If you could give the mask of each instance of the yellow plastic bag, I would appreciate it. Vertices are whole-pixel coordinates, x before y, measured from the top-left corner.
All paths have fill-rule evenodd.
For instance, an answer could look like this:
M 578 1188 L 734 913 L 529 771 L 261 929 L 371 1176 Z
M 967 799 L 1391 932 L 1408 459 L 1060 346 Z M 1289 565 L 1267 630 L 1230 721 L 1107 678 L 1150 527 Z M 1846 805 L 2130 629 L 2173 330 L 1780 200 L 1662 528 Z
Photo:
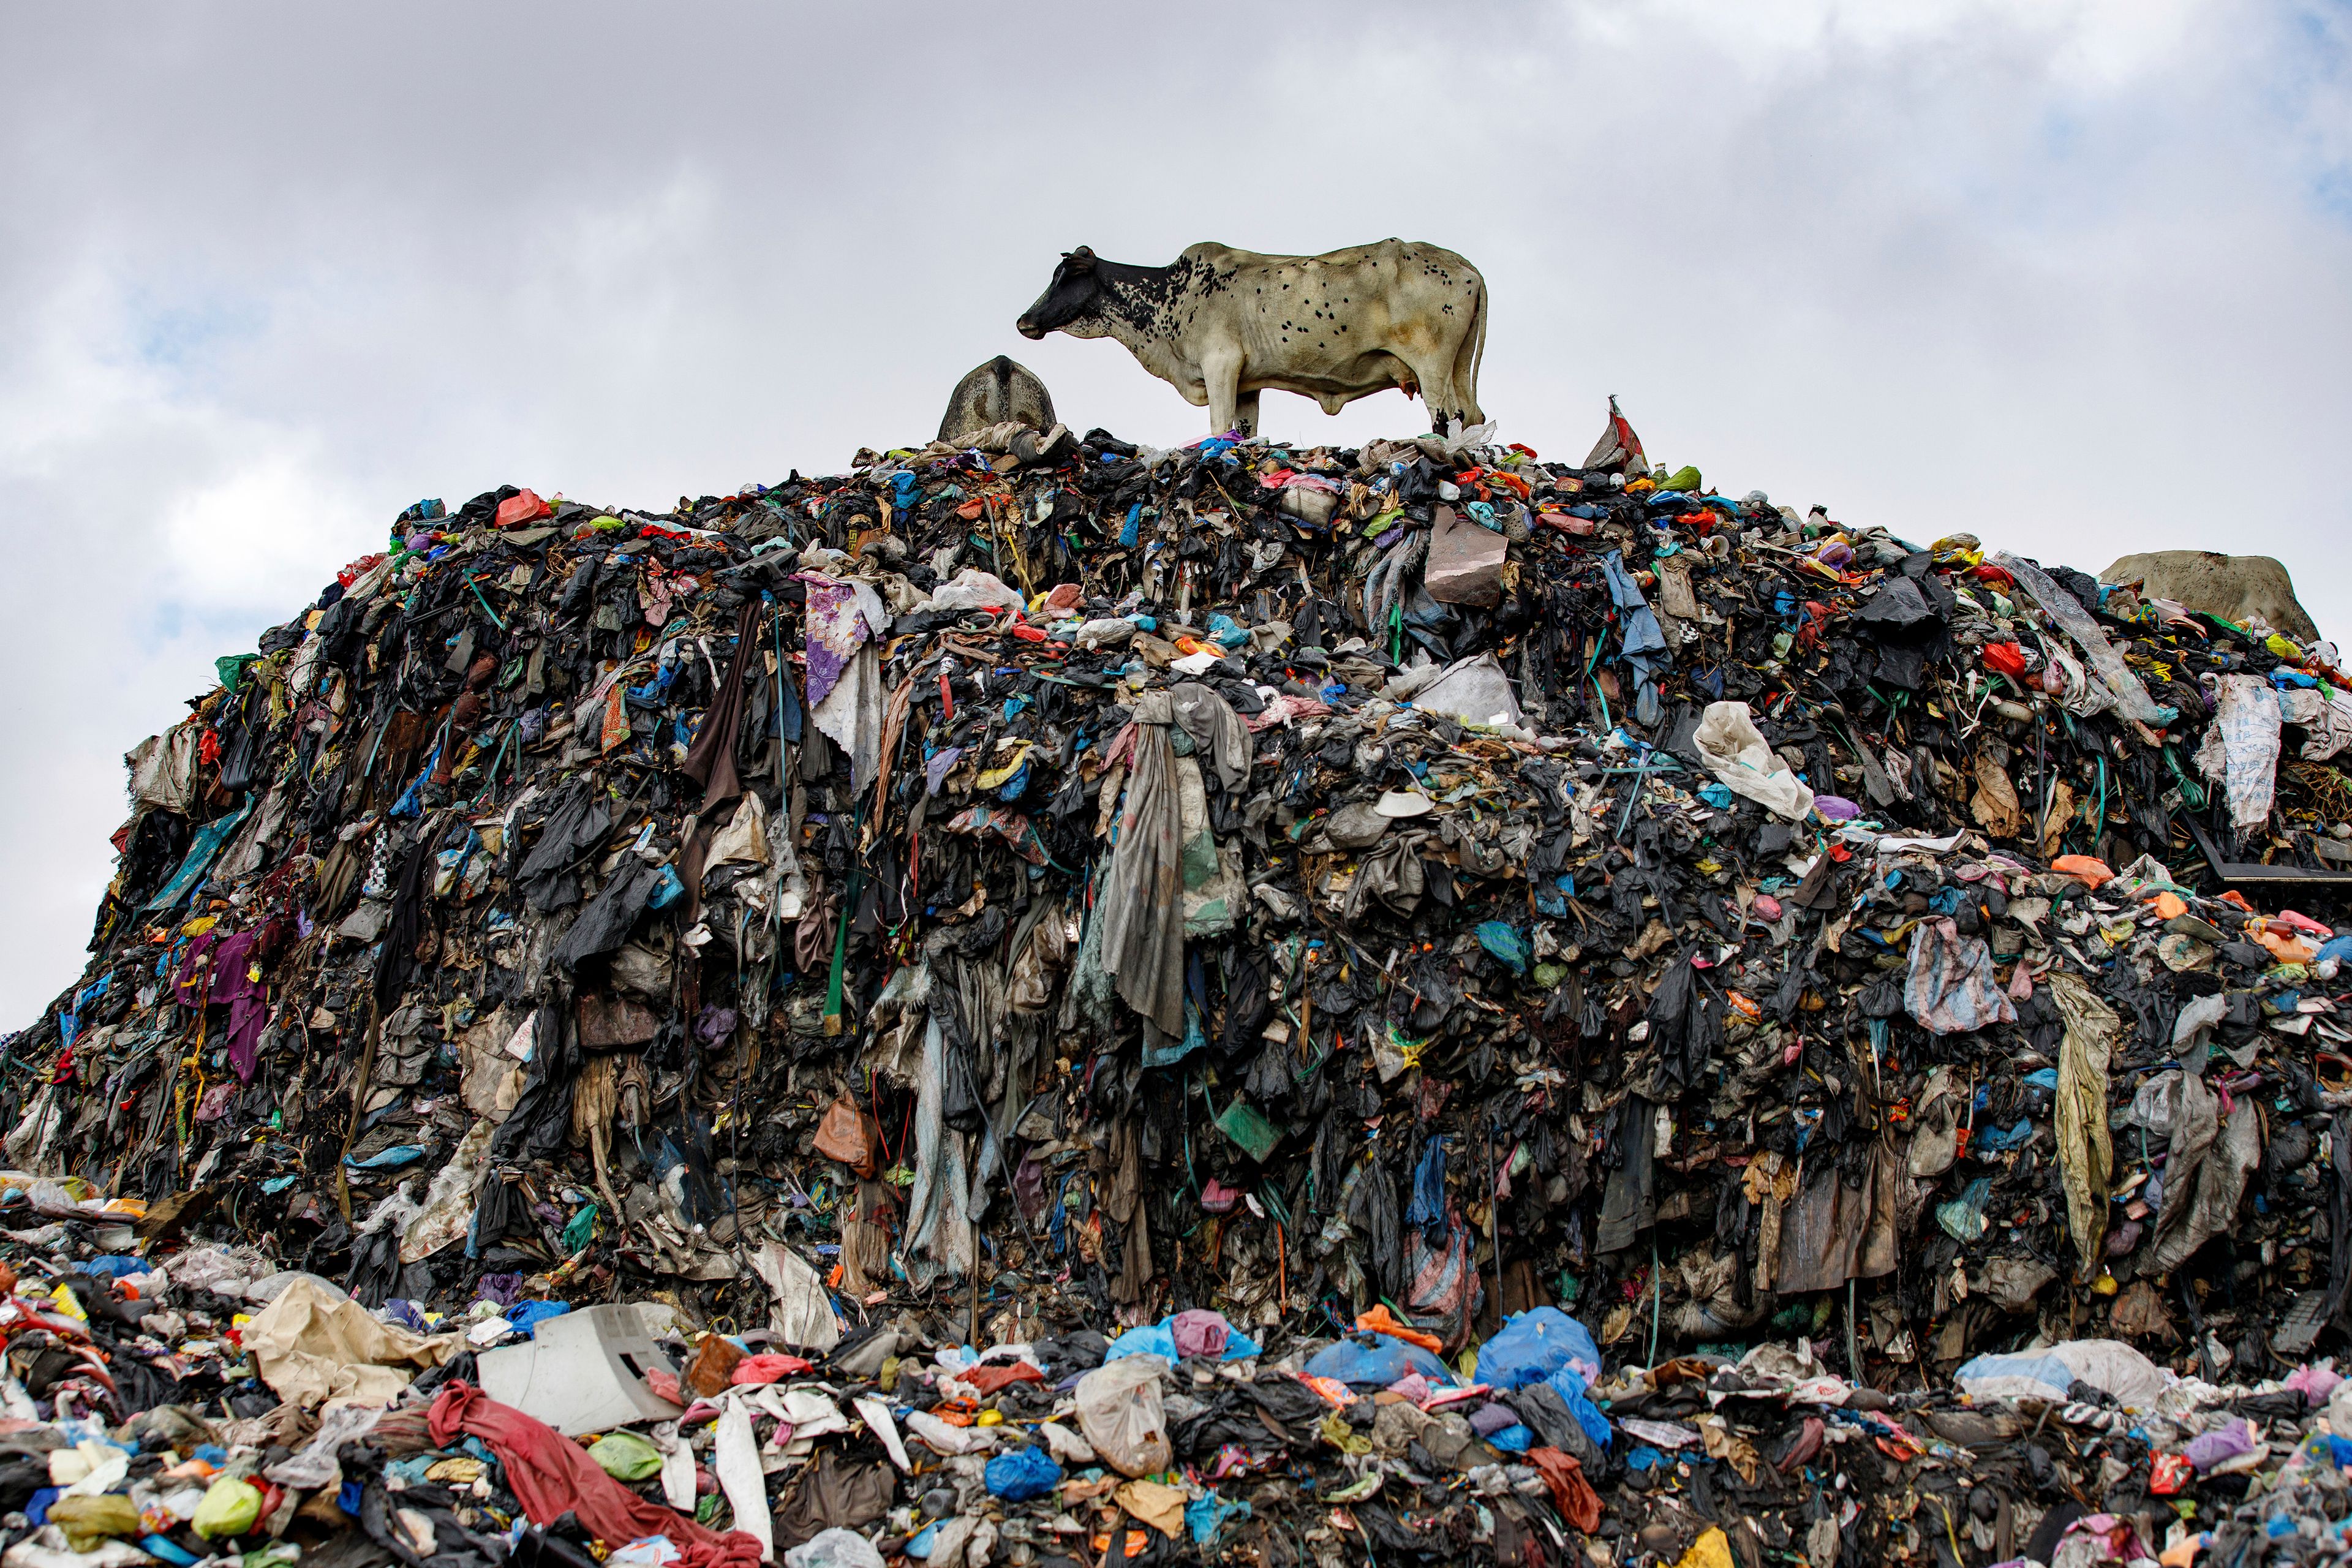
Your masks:
M 64 1497 L 52 1501 L 47 1511 L 48 1521 L 63 1529 L 68 1547 L 76 1552 L 91 1552 L 104 1538 L 138 1534 L 142 1528 L 139 1510 L 128 1496 L 118 1494 L 97 1496 Z
M 251 1529 L 259 1518 L 262 1498 L 260 1491 L 247 1481 L 223 1476 L 213 1482 L 199 1503 L 192 1521 L 196 1532 L 209 1541 L 237 1536 Z

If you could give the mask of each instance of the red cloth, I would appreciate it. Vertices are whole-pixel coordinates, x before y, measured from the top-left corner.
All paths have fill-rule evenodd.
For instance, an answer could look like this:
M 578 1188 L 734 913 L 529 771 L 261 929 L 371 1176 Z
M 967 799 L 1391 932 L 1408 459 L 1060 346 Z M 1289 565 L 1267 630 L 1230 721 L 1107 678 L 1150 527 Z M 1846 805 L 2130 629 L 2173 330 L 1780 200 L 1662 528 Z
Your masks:
M 553 507 L 532 491 L 525 489 L 498 504 L 494 522 L 498 528 L 509 528 L 551 515 Z
M 990 1363 L 968 1368 L 955 1374 L 956 1381 L 971 1386 L 983 1397 L 993 1395 L 1010 1384 L 1025 1382 L 1044 1382 L 1044 1375 L 1039 1369 L 1024 1361 L 1010 1363 Z
M 682 1514 L 643 1499 L 607 1474 L 583 1449 L 516 1408 L 493 1401 L 473 1385 L 460 1381 L 448 1384 L 429 1408 L 429 1428 L 434 1443 L 446 1447 L 464 1435 L 478 1436 L 495 1450 L 506 1470 L 506 1480 L 530 1520 L 543 1526 L 571 1510 L 590 1532 L 614 1547 L 646 1536 L 663 1535 L 680 1550 L 688 1568 L 758 1568 L 761 1551 L 756 1539 L 744 1531 L 713 1532 Z
M 738 1385 L 762 1385 L 772 1384 L 784 1377 L 814 1370 L 814 1363 L 801 1357 L 772 1353 L 746 1355 L 736 1363 L 729 1378 L 730 1384 Z
M 1579 1460 L 1549 1446 L 1528 1448 L 1526 1458 L 1541 1474 L 1565 1522 L 1590 1536 L 1600 1526 L 1601 1510 L 1596 1491 L 1583 1474 Z

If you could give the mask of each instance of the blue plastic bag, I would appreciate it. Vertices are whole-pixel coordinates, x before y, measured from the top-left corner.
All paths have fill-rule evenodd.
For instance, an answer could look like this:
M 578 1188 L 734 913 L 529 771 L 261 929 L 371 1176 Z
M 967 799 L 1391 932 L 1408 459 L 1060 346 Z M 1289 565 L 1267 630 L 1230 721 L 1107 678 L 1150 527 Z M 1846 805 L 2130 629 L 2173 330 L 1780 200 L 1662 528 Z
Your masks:
M 354 1157 L 346 1159 L 346 1164 L 354 1169 L 388 1169 L 408 1164 L 425 1157 L 428 1151 L 424 1146 L 412 1144 L 402 1144 L 390 1147 L 364 1159 Z
M 1546 1379 L 1564 1368 L 1575 1369 L 1587 1387 L 1600 1377 L 1601 1366 L 1597 1346 L 1584 1326 L 1556 1307 L 1543 1306 L 1509 1317 L 1500 1331 L 1478 1350 L 1476 1379 L 1504 1392 Z
M 1304 1368 L 1308 1375 L 1332 1378 L 1353 1387 L 1385 1388 L 1417 1371 L 1434 1386 L 1455 1387 L 1459 1380 L 1437 1355 L 1423 1348 L 1387 1335 L 1349 1336 L 1314 1354 Z
M 1475 933 L 1481 946 L 1491 955 L 1505 964 L 1517 976 L 1525 976 L 1532 962 L 1532 950 L 1525 937 L 1507 922 L 1490 920 L 1476 926 Z
M 1444 1243 L 1447 1216 L 1444 1184 L 1446 1159 L 1444 1137 L 1433 1134 L 1426 1142 L 1414 1173 L 1411 1201 L 1403 1217 L 1405 1226 L 1420 1228 L 1427 1244 L 1435 1247 Z
M 1187 1529 L 1195 1545 L 1203 1548 L 1213 1546 L 1224 1522 L 1233 1518 L 1249 1519 L 1252 1514 L 1252 1505 L 1246 1501 L 1224 1500 L 1213 1489 L 1203 1497 L 1187 1503 L 1184 1512 Z
M 1612 1429 L 1607 1419 L 1585 1394 L 1590 1384 L 1574 1366 L 1564 1366 L 1543 1381 L 1558 1395 L 1590 1439 L 1605 1451 L 1612 1439 Z
M 537 1325 L 548 1320 L 569 1313 L 572 1309 L 569 1302 L 533 1300 L 518 1302 L 500 1314 L 517 1330 L 535 1337 Z
M 1173 1366 L 1179 1360 L 1172 1331 L 1166 1321 L 1160 1323 L 1141 1326 L 1126 1331 L 1109 1344 L 1104 1358 L 1105 1362 L 1137 1354 L 1153 1354 L 1160 1357 Z
M 1041 1447 L 1029 1447 L 1001 1454 L 988 1461 L 983 1470 L 985 1485 L 992 1495 L 1014 1502 L 1026 1501 L 1051 1494 L 1065 1478 L 1061 1468 Z
M 1171 1313 L 1156 1323 L 1128 1331 L 1111 1342 L 1106 1352 L 1105 1362 L 1137 1353 L 1157 1354 L 1173 1364 L 1181 1359 L 1171 1329 L 1175 1315 Z M 1261 1343 L 1228 1323 L 1227 1342 L 1218 1359 L 1228 1362 L 1255 1357 L 1264 1352 Z

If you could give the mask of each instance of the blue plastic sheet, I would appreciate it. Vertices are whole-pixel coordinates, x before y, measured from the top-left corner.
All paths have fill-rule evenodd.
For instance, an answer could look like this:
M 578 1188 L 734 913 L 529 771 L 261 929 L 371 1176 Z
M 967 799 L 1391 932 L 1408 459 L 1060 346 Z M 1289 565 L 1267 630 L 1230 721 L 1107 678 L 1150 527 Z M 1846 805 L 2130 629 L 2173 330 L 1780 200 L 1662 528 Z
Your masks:
M 1160 1323 L 1141 1326 L 1126 1331 L 1110 1342 L 1105 1355 L 1105 1362 L 1136 1354 L 1151 1354 L 1160 1356 L 1172 1365 L 1178 1361 L 1172 1331 L 1167 1321 Z
M 1525 937 L 1507 921 L 1489 921 L 1477 925 L 1475 933 L 1483 949 L 1510 969 L 1515 976 L 1525 977 L 1532 962 L 1532 950 Z
M 1422 1229 L 1424 1241 L 1433 1247 L 1444 1244 L 1447 1218 L 1444 1183 L 1446 1160 L 1444 1137 L 1433 1134 L 1426 1142 L 1416 1166 L 1411 1201 L 1403 1217 L 1405 1225 Z
M 1385 1388 L 1416 1371 L 1436 1386 L 1457 1387 L 1459 1380 L 1437 1355 L 1423 1348 L 1387 1335 L 1352 1335 L 1314 1354 L 1304 1368 L 1308 1375 L 1332 1378 L 1353 1387 Z
M 1050 1495 L 1063 1479 L 1063 1470 L 1041 1447 L 1029 1447 L 1001 1454 L 988 1460 L 982 1476 L 990 1494 L 1015 1503 Z
M 1180 1360 L 1172 1331 L 1173 1313 L 1155 1323 L 1129 1330 L 1111 1342 L 1106 1352 L 1105 1362 L 1139 1353 L 1157 1354 L 1173 1364 Z M 1254 1357 L 1264 1352 L 1261 1343 L 1229 1323 L 1226 1345 L 1219 1359 L 1226 1363 Z
M 2064 1401 L 2074 1380 L 2074 1371 L 2060 1357 L 2046 1354 L 1989 1354 L 1977 1356 L 1958 1368 L 1954 1380 L 1960 1388 L 1977 1397 L 2036 1397 L 2054 1402 Z
M 1203 1548 L 1213 1547 L 1225 1521 L 1234 1518 L 1248 1519 L 1253 1511 L 1247 1501 L 1223 1500 L 1213 1489 L 1203 1497 L 1187 1504 L 1184 1512 L 1187 1528 L 1195 1545 Z
M 516 1329 L 535 1337 L 536 1326 L 548 1320 L 569 1313 L 572 1310 L 569 1302 L 541 1300 L 528 1300 L 519 1302 L 500 1314 Z
M 250 798 L 231 814 L 198 828 L 192 837 L 190 847 L 179 868 L 161 890 L 142 907 L 148 911 L 175 907 L 194 887 L 228 837 L 252 809 Z
M 1607 1418 L 1587 1397 L 1588 1382 L 1574 1366 L 1564 1366 L 1543 1381 L 1558 1395 L 1590 1439 L 1605 1450 L 1612 1441 L 1612 1432 Z
M 1565 1367 L 1578 1372 L 1585 1387 L 1600 1376 L 1602 1363 L 1596 1344 L 1584 1326 L 1556 1307 L 1543 1306 L 1509 1317 L 1498 1332 L 1480 1348 L 1476 1363 L 1476 1379 L 1503 1392 L 1548 1379 Z
M 422 1145 L 404 1144 L 392 1146 L 364 1159 L 352 1158 L 345 1162 L 352 1169 L 387 1169 L 404 1165 L 424 1158 L 427 1151 Z
M 1654 725 L 1663 715 L 1663 705 L 1657 690 L 1658 675 L 1673 662 L 1660 623 L 1649 606 L 1620 552 L 1612 549 L 1604 556 L 1602 563 L 1614 604 L 1618 606 L 1622 659 L 1633 672 L 1637 687 L 1635 716 L 1644 725 Z

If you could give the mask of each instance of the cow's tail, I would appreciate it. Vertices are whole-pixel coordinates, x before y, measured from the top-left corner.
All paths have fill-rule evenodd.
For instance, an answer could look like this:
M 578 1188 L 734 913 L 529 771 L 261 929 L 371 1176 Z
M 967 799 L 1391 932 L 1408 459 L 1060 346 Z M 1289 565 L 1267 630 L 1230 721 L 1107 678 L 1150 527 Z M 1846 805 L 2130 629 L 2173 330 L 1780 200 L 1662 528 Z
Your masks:
M 1482 275 L 1477 283 L 1473 310 L 1473 330 L 1457 356 L 1454 371 L 1455 391 L 1465 405 L 1462 412 L 1466 426 L 1481 425 L 1486 420 L 1478 404 L 1476 389 L 1486 333 L 1487 296 Z M 1465 376 L 1464 359 L 1468 361 Z

